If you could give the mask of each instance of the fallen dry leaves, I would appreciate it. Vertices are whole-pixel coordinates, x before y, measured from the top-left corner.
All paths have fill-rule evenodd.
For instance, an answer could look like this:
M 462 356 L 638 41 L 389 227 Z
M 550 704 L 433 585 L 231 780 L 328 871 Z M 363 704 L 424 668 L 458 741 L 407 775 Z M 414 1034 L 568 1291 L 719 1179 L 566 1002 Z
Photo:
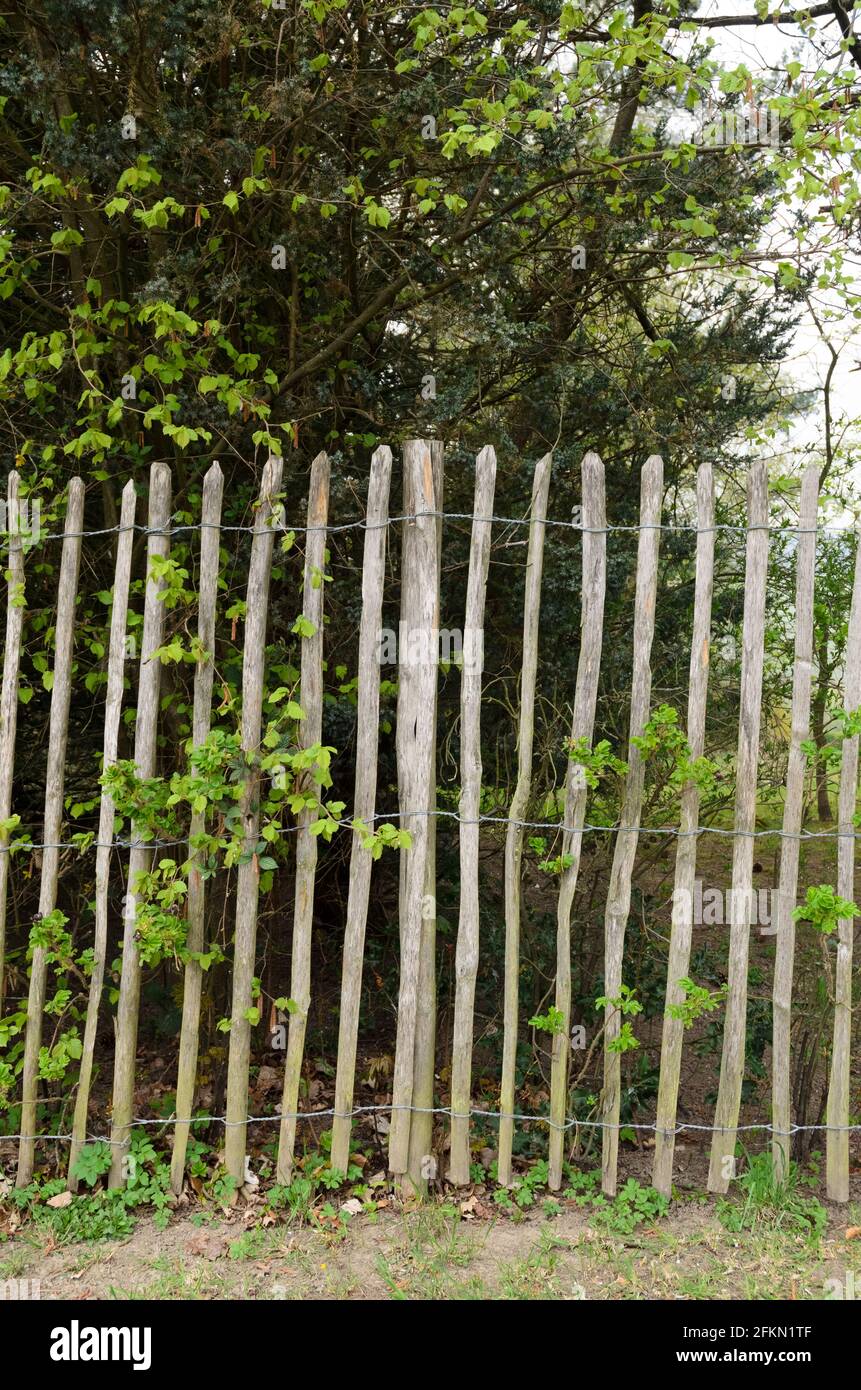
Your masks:
M 479 1199 L 474 1193 L 460 1204 L 460 1212 L 462 1219 L 469 1221 L 479 1219 L 487 1219 L 491 1214 L 489 1210 Z
M 227 1251 L 229 1242 L 226 1237 L 209 1233 L 201 1232 L 186 1243 L 186 1250 L 188 1254 L 214 1261 L 223 1257 Z

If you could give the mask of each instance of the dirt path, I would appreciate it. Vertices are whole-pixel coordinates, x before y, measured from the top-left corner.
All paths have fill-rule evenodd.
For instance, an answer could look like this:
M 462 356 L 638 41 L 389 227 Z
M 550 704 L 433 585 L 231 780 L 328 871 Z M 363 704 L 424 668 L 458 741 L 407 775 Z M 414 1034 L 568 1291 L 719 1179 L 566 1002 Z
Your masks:
M 828 1227 L 818 1241 L 771 1228 L 732 1236 L 718 1222 L 712 1202 L 698 1198 L 676 1204 L 668 1217 L 625 1237 L 600 1231 L 573 1205 L 551 1216 L 540 1210 L 516 1220 L 490 1212 L 479 1202 L 428 1204 L 410 1211 L 356 1216 L 342 1233 L 327 1233 L 304 1226 L 261 1225 L 259 1210 L 174 1216 L 164 1231 L 143 1217 L 127 1240 L 57 1246 L 46 1232 L 28 1224 L 0 1246 L 0 1281 L 38 1281 L 41 1299 L 349 1299 L 353 1300 L 422 1299 L 820 1299 L 861 1294 L 861 1237 L 847 1236 L 860 1217 L 859 1205 L 829 1211 Z

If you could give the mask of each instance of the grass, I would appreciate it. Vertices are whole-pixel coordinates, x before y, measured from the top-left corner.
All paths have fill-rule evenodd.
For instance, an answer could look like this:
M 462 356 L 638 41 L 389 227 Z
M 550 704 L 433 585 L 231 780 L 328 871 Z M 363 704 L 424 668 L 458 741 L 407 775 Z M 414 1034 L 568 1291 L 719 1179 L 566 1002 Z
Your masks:
M 24 1248 L 14 1248 L 0 1263 L 0 1280 L 15 1279 L 24 1275 L 33 1259 L 33 1252 Z
M 136 1301 L 145 1300 L 168 1301 L 184 1300 L 197 1301 L 229 1296 L 227 1284 L 223 1277 L 204 1271 L 190 1273 L 180 1268 L 164 1272 L 156 1279 L 142 1287 L 122 1288 L 111 1286 L 110 1293 L 114 1299 Z
M 510 1301 L 658 1299 L 696 1301 L 717 1299 L 804 1300 L 837 1297 L 832 1289 L 861 1289 L 861 1239 L 848 1237 L 847 1229 L 861 1225 L 861 1203 L 827 1211 L 805 1188 L 803 1177 L 793 1168 L 786 1183 L 776 1183 L 767 1153 L 750 1160 L 725 1199 L 692 1192 L 665 1212 L 651 1190 L 634 1183 L 612 1202 L 604 1202 L 592 1174 L 569 1174 L 567 1188 L 549 1209 L 540 1168 L 519 1192 L 516 1223 L 501 1204 L 486 1196 L 477 1216 L 458 1200 L 428 1202 L 406 1210 L 384 1209 L 371 1216 L 359 1215 L 341 1229 L 273 1220 L 270 1208 L 247 1209 L 227 1220 L 191 1213 L 160 1231 L 150 1217 L 142 1216 L 132 1236 L 75 1245 L 58 1238 L 55 1227 L 30 1224 L 0 1246 L 0 1279 L 39 1278 L 43 1297 L 302 1300 L 375 1299 L 398 1301 Z
M 718 1220 L 732 1233 L 748 1230 L 764 1229 L 799 1233 L 814 1241 L 819 1238 L 827 1222 L 827 1211 L 815 1197 L 805 1196 L 800 1192 L 800 1177 L 797 1165 L 791 1164 L 783 1179 L 776 1173 L 771 1153 L 764 1151 L 748 1160 L 748 1167 L 734 1182 L 742 1200 L 734 1202 L 720 1197 L 717 1204 Z
M 568 1256 L 573 1248 L 570 1242 L 561 1238 L 549 1228 L 544 1227 L 533 1249 L 525 1258 L 511 1261 L 502 1267 L 499 1278 L 497 1297 L 513 1300 L 580 1300 L 586 1298 L 586 1289 L 579 1279 L 573 1278 L 573 1263 Z
M 468 1267 L 475 1253 L 475 1241 L 468 1226 L 465 1231 L 458 1209 L 448 1204 L 421 1207 L 404 1218 L 400 1234 L 389 1253 L 378 1255 L 376 1265 L 378 1275 L 395 1301 L 415 1298 L 430 1299 L 453 1296 L 445 1289 L 451 1285 L 451 1271 Z M 457 1280 L 455 1298 L 474 1292 L 463 1288 Z

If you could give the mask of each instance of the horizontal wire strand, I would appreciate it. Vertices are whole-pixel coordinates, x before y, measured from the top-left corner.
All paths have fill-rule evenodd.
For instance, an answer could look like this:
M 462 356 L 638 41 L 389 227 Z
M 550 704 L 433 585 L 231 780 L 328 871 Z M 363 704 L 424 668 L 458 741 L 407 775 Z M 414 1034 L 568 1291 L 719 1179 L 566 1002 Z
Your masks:
M 188 1126 L 220 1124 L 225 1128 L 243 1128 L 252 1124 L 279 1123 L 284 1119 L 308 1122 L 325 1118 L 351 1119 L 364 1115 L 390 1114 L 396 1111 L 407 1111 L 414 1114 L 443 1116 L 454 1119 L 487 1118 L 491 1119 L 512 1118 L 515 1122 L 540 1124 L 563 1132 L 575 1128 L 634 1130 L 675 1137 L 686 1132 L 719 1133 L 763 1132 L 784 1136 L 802 1132 L 861 1133 L 861 1124 L 836 1125 L 820 1124 L 805 1125 L 793 1124 L 783 1131 L 769 1122 L 754 1122 L 732 1126 L 707 1125 L 696 1122 L 682 1122 L 671 1128 L 660 1128 L 656 1122 L 611 1122 L 570 1117 L 559 1125 L 548 1116 L 520 1113 L 509 1115 L 505 1112 L 474 1107 L 466 1112 L 455 1112 L 449 1107 L 422 1107 L 411 1105 L 362 1105 L 344 1113 L 330 1107 L 314 1111 L 277 1113 L 264 1116 L 249 1116 L 243 1121 L 229 1121 L 226 1116 L 203 1116 L 180 1120 L 174 1116 L 167 1118 L 143 1118 L 131 1121 L 122 1128 Z M 85 1142 L 124 1147 L 127 1141 L 91 1134 Z M 73 1142 L 72 1134 L 35 1135 L 36 1142 Z M 35 1137 L 12 1134 L 0 1137 L 0 1142 Z
M 704 835 L 714 835 L 719 837 L 760 839 L 772 837 L 791 840 L 840 839 L 861 840 L 861 830 L 787 831 L 780 828 L 746 831 L 714 826 L 702 826 L 687 830 L 667 826 L 653 827 L 639 825 L 607 826 L 587 823 L 582 826 L 569 826 L 553 821 L 535 822 L 502 816 L 482 815 L 476 818 L 461 817 L 458 812 L 438 808 L 431 810 L 424 808 L 410 811 L 381 812 L 364 818 L 365 824 L 402 819 L 406 821 L 418 818 L 449 818 L 462 825 L 511 824 L 523 829 L 546 829 L 573 835 L 584 833 L 636 833 L 644 837 L 659 835 L 681 838 Z M 188 837 L 147 843 L 122 838 L 105 843 L 95 840 L 83 847 L 74 841 L 13 843 L 0 846 L 0 853 L 30 852 L 43 849 L 75 849 L 84 854 L 95 848 L 152 850 L 190 845 Z M 346 816 L 336 825 L 339 830 L 353 829 L 351 820 Z M 299 826 L 285 826 L 278 833 L 282 836 L 299 832 Z
M 613 524 L 602 527 L 586 527 L 580 523 L 559 518 L 548 518 L 536 521 L 529 517 L 481 516 L 475 514 L 427 510 L 388 517 L 384 522 L 368 524 L 364 518 L 338 524 L 310 526 L 279 521 L 276 526 L 263 528 L 214 522 L 184 523 L 169 527 L 150 527 L 144 523 L 74 532 L 55 532 L 28 539 L 26 531 L 20 531 L 13 537 L 31 549 L 47 541 L 109 536 L 131 531 L 146 535 L 174 535 L 211 529 L 225 532 L 255 535 L 285 533 L 306 534 L 322 531 L 332 534 L 355 529 L 376 530 L 404 522 L 414 522 L 424 517 L 439 519 L 526 526 L 537 525 L 566 529 L 588 534 L 635 533 L 645 530 L 699 534 L 730 532 L 745 534 L 760 531 L 798 535 L 861 534 L 860 526 L 822 526 L 803 528 L 787 523 L 749 526 L 729 523 L 717 523 L 709 527 L 701 527 L 694 523 L 677 523 Z M 11 540 L 7 532 L 6 545 Z

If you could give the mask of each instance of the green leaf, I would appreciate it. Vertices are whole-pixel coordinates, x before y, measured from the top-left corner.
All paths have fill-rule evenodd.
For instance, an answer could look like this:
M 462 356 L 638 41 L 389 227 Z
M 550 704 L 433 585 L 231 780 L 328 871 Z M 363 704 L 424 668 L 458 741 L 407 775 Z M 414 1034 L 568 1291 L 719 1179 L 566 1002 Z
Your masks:
M 109 1171 L 111 1164 L 111 1147 L 109 1143 L 102 1141 L 86 1144 L 80 1149 L 72 1169 L 72 1177 L 84 1182 L 90 1187 L 94 1187 L 99 1178 Z

